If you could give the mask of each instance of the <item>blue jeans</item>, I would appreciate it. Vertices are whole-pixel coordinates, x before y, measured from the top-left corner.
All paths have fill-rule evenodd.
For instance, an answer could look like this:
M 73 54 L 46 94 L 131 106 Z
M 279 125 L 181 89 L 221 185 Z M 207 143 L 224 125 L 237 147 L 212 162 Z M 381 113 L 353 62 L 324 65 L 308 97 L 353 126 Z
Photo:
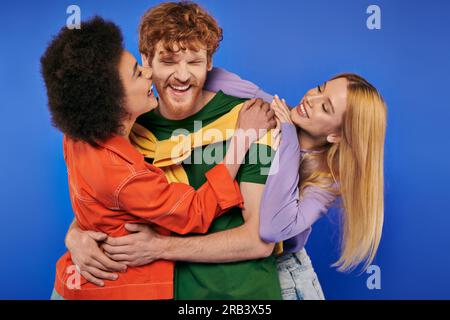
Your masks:
M 277 258 L 277 266 L 280 283 L 282 291 L 282 296 L 283 300 L 325 300 L 325 298 L 320 284 L 317 275 L 314 270 L 310 259 L 305 250 L 303 249 L 296 254 L 289 253 L 285 253 L 278 257 Z
M 50 299 L 51 300 L 65 300 L 61 295 L 60 296 L 54 288 Z

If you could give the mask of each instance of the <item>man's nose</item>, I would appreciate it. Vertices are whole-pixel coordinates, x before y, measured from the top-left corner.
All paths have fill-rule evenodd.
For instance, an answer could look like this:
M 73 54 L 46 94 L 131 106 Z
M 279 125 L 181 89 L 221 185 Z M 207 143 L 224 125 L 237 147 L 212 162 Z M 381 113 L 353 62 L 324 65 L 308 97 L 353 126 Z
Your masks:
M 177 67 L 175 72 L 174 75 L 177 80 L 183 83 L 188 81 L 190 77 L 190 74 L 186 64 L 179 64 Z

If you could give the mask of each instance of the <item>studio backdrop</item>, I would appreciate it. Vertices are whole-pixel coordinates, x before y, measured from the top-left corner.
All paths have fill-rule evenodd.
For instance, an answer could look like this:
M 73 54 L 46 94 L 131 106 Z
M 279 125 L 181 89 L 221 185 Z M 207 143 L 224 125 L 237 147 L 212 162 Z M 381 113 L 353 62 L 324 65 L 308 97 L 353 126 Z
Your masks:
M 340 273 L 330 266 L 339 256 L 339 234 L 336 209 L 315 225 L 307 247 L 327 299 L 450 299 L 450 154 L 449 150 L 450 106 L 450 42 L 450 1 L 354 0 L 339 1 L 323 0 L 210 0 L 200 0 L 200 4 L 215 16 L 224 31 L 224 37 L 213 63 L 256 83 L 266 91 L 284 97 L 291 106 L 296 105 L 307 90 L 342 72 L 355 72 L 369 79 L 382 93 L 388 105 L 388 123 L 385 158 L 385 222 L 380 248 L 372 267 L 366 272 Z M 39 60 L 52 36 L 65 24 L 70 14 L 69 6 L 77 5 L 83 20 L 98 14 L 117 23 L 124 32 L 126 46 L 139 60 L 137 28 L 141 15 L 158 1 L 147 0 L 125 1 L 108 0 L 90 1 L 18 1 L 1 2 L 0 17 L 0 136 L 2 140 L 0 163 L 0 216 L 0 299 L 49 299 L 53 286 L 56 260 L 65 252 L 64 237 L 73 216 L 68 192 L 67 173 L 62 152 L 62 136 L 50 123 L 46 94 L 40 71 Z M 377 281 L 370 277 L 377 274 Z

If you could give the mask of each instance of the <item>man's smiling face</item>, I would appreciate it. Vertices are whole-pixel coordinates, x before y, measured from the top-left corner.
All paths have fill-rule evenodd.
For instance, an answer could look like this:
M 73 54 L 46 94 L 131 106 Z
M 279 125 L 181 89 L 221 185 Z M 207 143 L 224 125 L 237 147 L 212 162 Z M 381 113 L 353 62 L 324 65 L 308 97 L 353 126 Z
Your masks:
M 202 92 L 206 79 L 207 73 L 212 67 L 208 60 L 206 49 L 202 48 L 195 50 L 187 48 L 181 50 L 175 45 L 172 51 L 167 51 L 161 41 L 156 46 L 155 54 L 151 62 L 153 73 L 152 78 L 160 99 L 160 112 L 164 117 L 175 120 L 183 119 L 199 111 L 203 106 Z

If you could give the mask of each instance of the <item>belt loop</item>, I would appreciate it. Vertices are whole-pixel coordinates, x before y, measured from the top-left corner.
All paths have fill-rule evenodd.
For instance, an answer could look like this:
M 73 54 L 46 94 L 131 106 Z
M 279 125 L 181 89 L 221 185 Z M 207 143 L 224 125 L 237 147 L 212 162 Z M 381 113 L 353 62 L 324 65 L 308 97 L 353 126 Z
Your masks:
M 298 262 L 300 265 L 304 266 L 306 262 L 307 265 L 306 257 L 307 259 L 306 253 L 305 255 L 305 250 L 304 248 L 294 254 L 295 258 Z
M 294 253 L 296 254 L 293 254 L 294 259 L 296 259 L 296 261 L 300 264 L 298 265 L 303 265 L 301 259 L 300 260 L 297 254 L 299 253 Z

